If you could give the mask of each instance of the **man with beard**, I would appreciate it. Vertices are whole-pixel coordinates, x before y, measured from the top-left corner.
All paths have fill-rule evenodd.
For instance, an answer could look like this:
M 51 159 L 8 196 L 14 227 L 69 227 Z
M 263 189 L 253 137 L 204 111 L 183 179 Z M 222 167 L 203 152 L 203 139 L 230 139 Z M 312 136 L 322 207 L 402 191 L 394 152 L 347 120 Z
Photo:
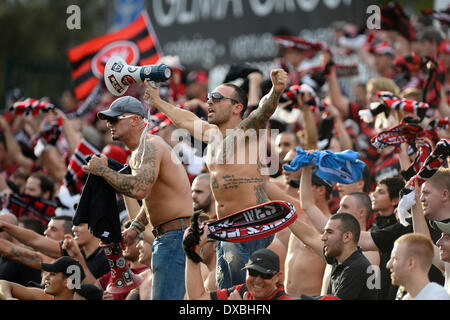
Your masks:
M 268 175 L 270 170 L 264 172 L 263 163 L 265 155 L 260 154 L 261 146 L 266 138 L 259 137 L 261 130 L 266 128 L 267 122 L 277 107 L 280 97 L 287 85 L 287 73 L 279 68 L 271 71 L 272 88 L 260 101 L 258 108 L 253 111 L 244 120 L 243 118 L 248 102 L 247 94 L 240 87 L 229 83 L 221 84 L 208 94 L 208 121 L 203 121 L 190 111 L 180 109 L 161 99 L 158 89 L 145 82 L 147 89 L 144 98 L 150 98 L 151 104 L 166 115 L 176 127 L 185 129 L 194 137 L 208 144 L 207 161 L 207 166 L 211 176 L 211 187 L 217 203 L 216 207 L 218 220 L 231 216 L 237 212 L 269 202 L 263 175 Z M 251 241 L 237 243 L 233 242 L 219 241 L 217 247 L 217 281 L 220 288 L 229 288 L 245 281 L 245 272 L 242 268 L 248 260 L 252 252 L 268 246 L 273 241 L 273 234 L 262 238 Z M 233 259 L 227 258 L 233 255 Z
M 288 227 L 294 234 L 319 255 L 325 259 L 327 263 L 332 266 L 330 281 L 326 294 L 338 297 L 343 300 L 365 300 L 377 298 L 377 291 L 368 287 L 368 279 L 371 274 L 368 271 L 371 265 L 358 246 L 360 231 L 360 227 L 358 222 L 355 217 L 347 213 L 337 213 L 329 218 L 325 226 L 322 236 L 312 227 L 298 219 Z
M 210 175 L 207 173 L 201 173 L 194 179 L 191 188 L 192 192 L 193 206 L 194 211 L 201 210 L 205 213 L 212 219 L 217 219 L 216 212 L 214 195 L 212 193 L 210 185 Z

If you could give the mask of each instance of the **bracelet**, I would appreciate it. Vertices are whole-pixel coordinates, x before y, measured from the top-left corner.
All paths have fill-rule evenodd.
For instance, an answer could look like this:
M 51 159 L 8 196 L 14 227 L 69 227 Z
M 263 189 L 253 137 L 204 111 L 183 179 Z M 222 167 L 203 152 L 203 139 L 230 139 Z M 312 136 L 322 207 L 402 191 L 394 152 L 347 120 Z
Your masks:
M 138 234 L 142 233 L 145 229 L 145 225 L 141 222 L 137 220 L 133 220 L 130 226 L 130 228 L 136 230 Z

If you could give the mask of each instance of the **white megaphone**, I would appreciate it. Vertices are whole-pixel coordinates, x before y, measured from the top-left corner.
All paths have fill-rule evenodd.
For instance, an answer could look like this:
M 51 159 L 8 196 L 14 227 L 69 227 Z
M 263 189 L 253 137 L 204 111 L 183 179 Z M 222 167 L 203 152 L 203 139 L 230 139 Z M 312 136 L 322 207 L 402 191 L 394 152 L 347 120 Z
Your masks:
M 104 71 L 104 80 L 107 88 L 113 95 L 118 96 L 123 95 L 131 84 L 144 81 L 148 79 L 155 82 L 162 82 L 168 80 L 172 74 L 171 68 L 164 64 L 139 66 L 141 67 L 127 65 L 124 59 L 119 56 L 112 56 L 107 62 Z

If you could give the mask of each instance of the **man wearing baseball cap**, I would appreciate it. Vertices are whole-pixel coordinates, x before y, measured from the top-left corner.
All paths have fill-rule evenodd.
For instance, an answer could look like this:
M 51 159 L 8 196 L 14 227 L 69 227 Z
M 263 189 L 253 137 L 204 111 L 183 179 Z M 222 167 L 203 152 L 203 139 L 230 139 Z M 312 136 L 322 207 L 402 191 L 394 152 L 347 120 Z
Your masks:
M 85 275 L 82 265 L 76 260 L 68 256 L 64 256 L 57 259 L 52 263 L 41 263 L 41 269 L 47 273 L 44 276 L 44 289 L 27 287 L 20 285 L 16 283 L 3 280 L 0 280 L 0 291 L 6 299 L 14 298 L 20 300 L 73 300 L 75 291 L 81 284 L 85 277 Z
M 247 300 L 293 300 L 285 293 L 283 285 L 280 282 L 282 274 L 280 270 L 280 263 L 278 255 L 270 249 L 263 248 L 253 252 L 243 269 L 247 270 L 246 282 L 227 289 L 221 289 L 211 292 L 207 292 L 204 287 L 201 275 L 201 271 L 200 264 L 188 259 L 186 263 L 186 274 L 190 274 L 186 279 L 187 299 L 194 300 L 238 300 L 242 299 Z M 198 255 L 200 253 L 200 249 L 207 239 L 205 232 L 201 237 L 200 242 L 195 249 Z

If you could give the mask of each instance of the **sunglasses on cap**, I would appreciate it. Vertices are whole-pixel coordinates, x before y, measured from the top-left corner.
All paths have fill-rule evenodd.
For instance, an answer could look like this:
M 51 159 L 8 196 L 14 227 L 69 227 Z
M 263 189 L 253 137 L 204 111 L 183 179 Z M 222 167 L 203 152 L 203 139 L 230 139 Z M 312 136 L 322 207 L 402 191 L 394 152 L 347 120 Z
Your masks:
M 250 276 L 255 277 L 260 276 L 262 279 L 267 280 L 272 279 L 275 275 L 276 274 L 268 273 L 270 274 L 262 273 L 260 272 L 250 268 L 248 269 L 247 269 Z
M 233 104 L 238 104 L 239 102 L 235 99 L 227 97 L 225 97 L 221 94 L 217 92 L 212 92 L 207 94 L 207 100 L 211 99 L 214 103 L 218 103 L 219 102 L 223 99 L 228 99 L 235 103 Z

